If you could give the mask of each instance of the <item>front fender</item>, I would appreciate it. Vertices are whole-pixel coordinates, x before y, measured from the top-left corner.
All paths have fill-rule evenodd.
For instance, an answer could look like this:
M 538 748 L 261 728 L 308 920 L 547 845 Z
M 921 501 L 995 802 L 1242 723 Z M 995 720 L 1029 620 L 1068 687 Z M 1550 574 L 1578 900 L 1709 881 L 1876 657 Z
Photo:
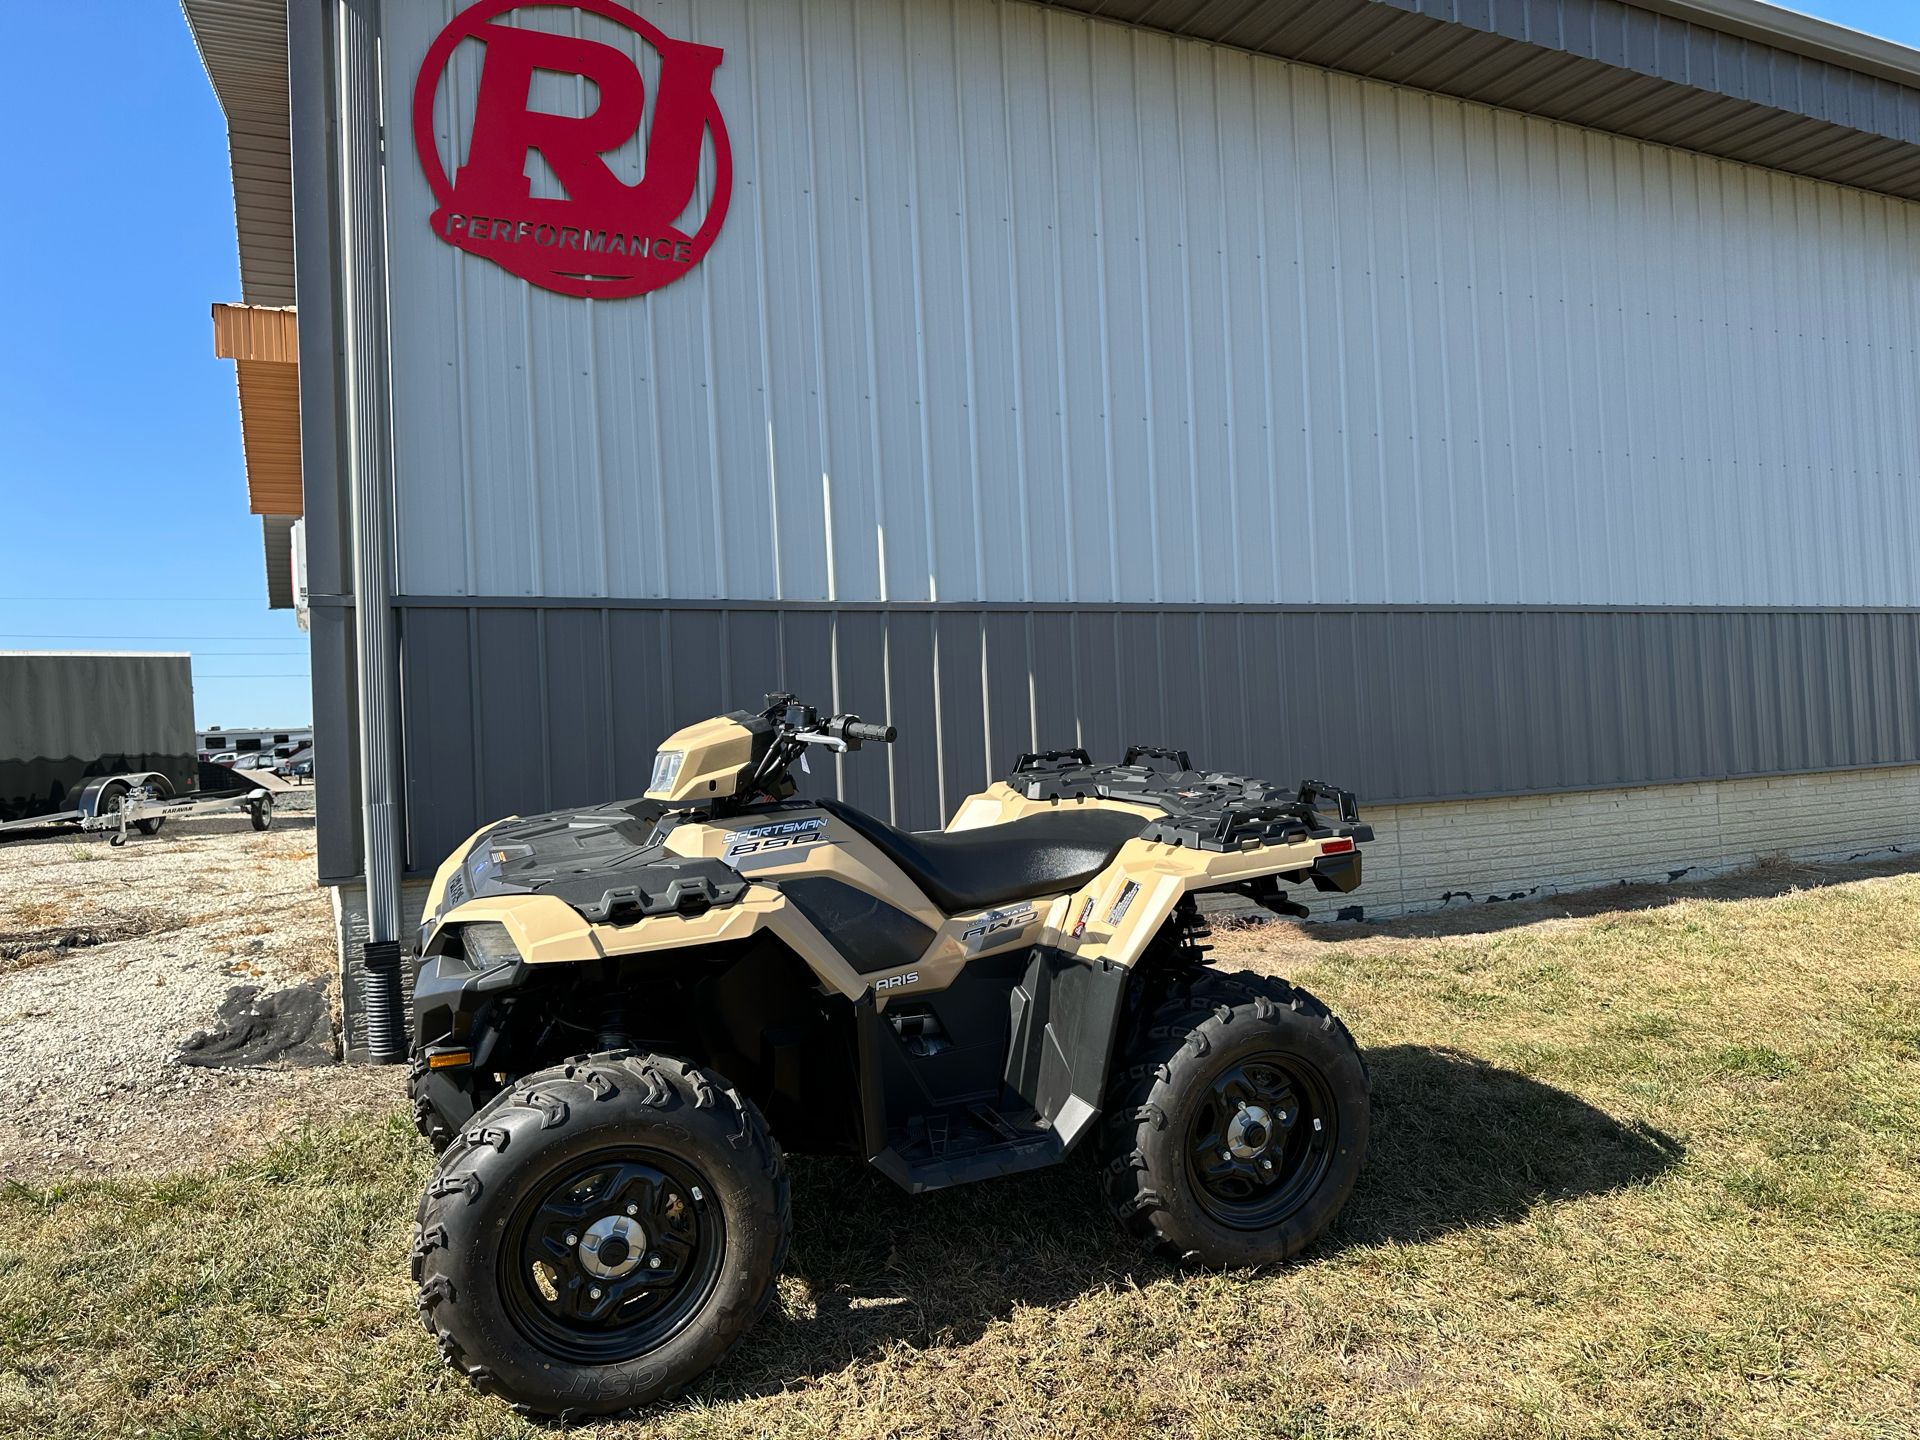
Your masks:
M 662 954 L 745 938 L 766 929 L 799 954 L 825 986 L 855 1000 L 866 991 L 868 983 L 778 890 L 766 885 L 750 885 L 738 901 L 694 915 L 660 914 L 621 924 L 594 924 L 558 898 L 539 894 L 480 897 L 449 909 L 434 922 L 422 948 L 423 954 L 435 954 L 442 933 L 454 925 L 487 922 L 503 924 L 525 964 L 535 965 L 561 964 Z

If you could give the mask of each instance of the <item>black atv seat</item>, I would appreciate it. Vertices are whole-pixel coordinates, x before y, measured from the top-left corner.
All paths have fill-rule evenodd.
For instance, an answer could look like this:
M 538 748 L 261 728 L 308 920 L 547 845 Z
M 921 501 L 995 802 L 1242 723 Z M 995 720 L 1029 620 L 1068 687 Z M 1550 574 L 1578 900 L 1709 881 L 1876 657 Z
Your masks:
M 1141 817 L 1107 809 L 1063 809 L 977 830 L 906 833 L 852 808 L 830 800 L 819 807 L 848 824 L 893 860 L 944 912 L 955 914 L 1072 889 L 1101 871 L 1127 841 L 1138 836 L 1147 822 Z

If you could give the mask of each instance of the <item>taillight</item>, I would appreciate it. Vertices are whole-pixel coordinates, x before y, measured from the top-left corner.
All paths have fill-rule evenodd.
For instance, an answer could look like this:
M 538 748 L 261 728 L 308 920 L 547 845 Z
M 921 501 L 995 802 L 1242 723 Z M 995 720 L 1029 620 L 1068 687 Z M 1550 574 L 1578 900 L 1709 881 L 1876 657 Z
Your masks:
M 1340 854 L 1354 851 L 1356 847 L 1354 839 L 1349 838 L 1337 838 L 1323 841 L 1320 847 L 1322 854 Z

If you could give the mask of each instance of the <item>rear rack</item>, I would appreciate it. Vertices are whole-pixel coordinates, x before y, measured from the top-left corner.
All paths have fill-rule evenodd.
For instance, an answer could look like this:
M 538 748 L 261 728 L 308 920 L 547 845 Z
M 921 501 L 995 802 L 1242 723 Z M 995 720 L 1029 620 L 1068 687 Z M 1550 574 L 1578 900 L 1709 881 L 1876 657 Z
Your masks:
M 1360 822 L 1355 794 L 1320 781 L 1307 781 L 1292 791 L 1243 775 L 1195 770 L 1186 751 L 1134 746 L 1120 765 L 1095 766 L 1084 749 L 1020 754 L 1006 783 L 1030 800 L 1054 801 L 1094 798 L 1153 804 L 1168 812 L 1148 825 L 1141 839 L 1211 851 L 1225 851 L 1311 839 L 1343 837 L 1362 843 L 1373 840 L 1372 828 Z M 1332 814 L 1320 810 L 1318 801 L 1331 802 Z

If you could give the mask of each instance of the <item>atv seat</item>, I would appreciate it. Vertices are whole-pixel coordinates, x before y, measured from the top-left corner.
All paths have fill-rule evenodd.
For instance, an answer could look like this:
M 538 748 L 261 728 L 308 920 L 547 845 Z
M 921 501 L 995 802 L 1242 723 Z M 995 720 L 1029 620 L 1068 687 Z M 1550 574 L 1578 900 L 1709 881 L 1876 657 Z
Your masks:
M 829 801 L 819 806 L 846 823 L 881 850 L 948 915 L 1074 889 L 1104 868 L 1127 841 L 1139 835 L 1147 823 L 1142 817 L 1105 809 L 1064 809 L 972 831 L 906 833 L 846 805 Z

